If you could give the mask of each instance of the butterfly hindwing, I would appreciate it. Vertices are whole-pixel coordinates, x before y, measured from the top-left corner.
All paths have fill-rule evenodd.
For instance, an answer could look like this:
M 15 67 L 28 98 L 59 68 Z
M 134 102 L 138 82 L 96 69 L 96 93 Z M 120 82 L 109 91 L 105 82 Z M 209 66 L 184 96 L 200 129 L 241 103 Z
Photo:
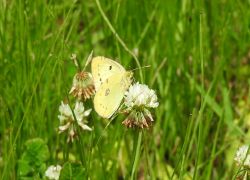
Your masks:
M 96 111 L 101 117 L 106 118 L 110 118 L 119 107 L 122 100 L 125 92 L 126 90 L 122 84 L 123 80 L 125 77 L 124 73 L 119 73 L 121 74 L 116 74 L 111 76 L 105 80 L 105 82 L 101 85 L 94 98 L 94 107 Z

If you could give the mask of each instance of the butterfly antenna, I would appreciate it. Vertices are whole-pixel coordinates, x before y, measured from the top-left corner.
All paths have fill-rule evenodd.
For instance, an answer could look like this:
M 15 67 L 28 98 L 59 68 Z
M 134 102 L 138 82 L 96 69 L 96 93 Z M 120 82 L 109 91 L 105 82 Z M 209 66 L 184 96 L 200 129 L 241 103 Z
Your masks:
M 132 71 L 139 70 L 137 69 L 149 68 L 150 66 L 151 65 L 147 65 L 145 66 L 144 66 L 140 68 L 136 68 L 131 70 Z
M 91 61 L 93 56 L 93 50 L 92 50 L 88 57 L 84 67 L 83 70 L 85 70 L 87 66 Z

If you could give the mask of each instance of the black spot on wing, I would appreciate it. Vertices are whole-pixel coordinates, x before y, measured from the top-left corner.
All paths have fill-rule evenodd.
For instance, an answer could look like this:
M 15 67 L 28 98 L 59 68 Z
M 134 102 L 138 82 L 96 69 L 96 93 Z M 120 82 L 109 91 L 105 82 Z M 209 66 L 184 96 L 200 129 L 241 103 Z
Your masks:
M 102 78 L 99 79 L 101 84 L 103 84 Z
M 109 67 L 109 70 L 113 69 L 112 68 L 111 64 Z
M 99 105 L 104 109 L 107 110 L 107 106 L 105 106 L 102 104 Z
M 106 89 L 105 94 L 105 96 L 108 96 L 110 92 L 110 89 Z

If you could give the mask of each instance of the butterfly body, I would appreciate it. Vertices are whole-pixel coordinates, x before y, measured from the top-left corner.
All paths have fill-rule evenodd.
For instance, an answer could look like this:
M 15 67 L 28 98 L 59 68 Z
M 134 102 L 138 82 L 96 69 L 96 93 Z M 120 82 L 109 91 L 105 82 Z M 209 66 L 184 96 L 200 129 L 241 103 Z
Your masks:
M 105 118 L 109 118 L 116 112 L 119 107 L 122 100 L 125 92 L 131 84 L 132 72 L 128 71 L 127 71 L 118 63 L 110 59 L 103 57 L 98 56 L 98 57 L 93 58 L 91 67 L 92 69 L 92 73 L 96 90 L 96 94 L 94 98 L 94 106 L 95 110 L 101 117 Z

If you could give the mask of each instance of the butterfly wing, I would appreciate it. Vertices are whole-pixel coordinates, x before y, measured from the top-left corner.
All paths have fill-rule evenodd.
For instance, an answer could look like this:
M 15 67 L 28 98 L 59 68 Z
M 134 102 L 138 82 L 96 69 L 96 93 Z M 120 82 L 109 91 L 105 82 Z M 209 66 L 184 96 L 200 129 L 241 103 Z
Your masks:
M 110 76 L 117 74 L 121 74 L 125 73 L 126 70 L 118 63 L 117 62 L 110 59 L 106 58 L 102 56 L 97 56 L 92 59 L 91 68 L 92 73 L 96 90 L 97 92 L 99 88 Z
M 94 98 L 94 106 L 95 110 L 101 117 L 106 118 L 110 118 L 115 112 L 119 107 L 122 100 L 127 87 L 126 83 L 124 87 L 124 83 L 126 80 L 126 73 L 119 73 L 121 74 L 117 74 L 113 75 L 106 79 L 106 81 L 101 85 Z

